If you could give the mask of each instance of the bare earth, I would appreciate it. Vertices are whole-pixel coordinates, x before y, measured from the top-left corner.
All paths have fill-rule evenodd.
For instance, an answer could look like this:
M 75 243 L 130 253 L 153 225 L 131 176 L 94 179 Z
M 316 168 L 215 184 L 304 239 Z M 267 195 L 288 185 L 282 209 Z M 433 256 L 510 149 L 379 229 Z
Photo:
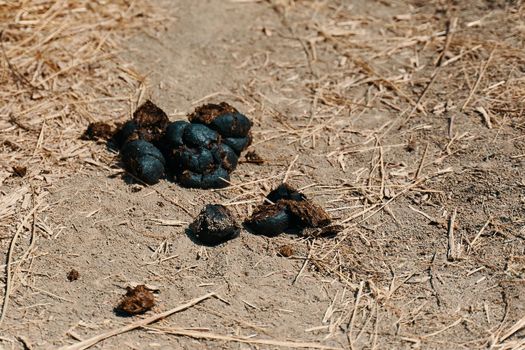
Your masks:
M 48 167 L 49 180 L 43 188 L 36 222 L 21 200 L 12 225 L 3 225 L 1 263 L 7 263 L 8 242 L 27 215 L 13 260 L 20 259 L 29 245 L 32 231 L 37 238 L 14 277 L 8 308 L 0 332 L 0 349 L 50 349 L 68 345 L 169 309 L 213 291 L 221 298 L 211 298 L 144 328 L 111 337 L 96 346 L 106 349 L 266 349 L 289 348 L 386 349 L 525 349 L 525 94 L 525 6 L 519 1 L 488 0 L 456 1 L 383 0 L 291 1 L 155 1 L 156 11 L 167 17 L 162 29 L 144 27 L 121 55 L 141 76 L 140 94 L 131 106 L 120 108 L 119 122 L 127 118 L 138 102 L 150 98 L 177 121 L 204 102 L 227 101 L 254 120 L 254 142 L 251 148 L 267 161 L 264 165 L 241 164 L 233 174 L 231 188 L 213 191 L 185 189 L 165 180 L 151 187 L 128 183 L 119 166 L 117 157 L 100 144 L 76 140 L 88 123 L 82 123 L 65 134 L 89 154 L 73 159 L 79 167 L 63 177 L 57 164 Z M 228 204 L 240 222 L 248 217 L 266 193 L 285 179 L 328 210 L 346 228 L 335 238 L 304 239 L 290 234 L 268 239 L 242 231 L 240 238 L 214 248 L 197 245 L 185 234 L 188 225 L 206 203 Z M 113 310 L 128 285 L 141 283 L 157 287 L 156 306 L 144 316 L 118 317 Z M 6 177 L 0 185 L 3 197 L 32 185 L 33 173 L 21 178 Z M 295 254 L 287 259 L 276 254 L 283 244 L 292 244 Z M 74 268 L 81 278 L 70 283 L 65 277 Z M 0 133 L 3 141 L 19 129 Z M 94 119 L 113 122 L 101 114 Z M 6 277 L 0 283 L 4 297 Z

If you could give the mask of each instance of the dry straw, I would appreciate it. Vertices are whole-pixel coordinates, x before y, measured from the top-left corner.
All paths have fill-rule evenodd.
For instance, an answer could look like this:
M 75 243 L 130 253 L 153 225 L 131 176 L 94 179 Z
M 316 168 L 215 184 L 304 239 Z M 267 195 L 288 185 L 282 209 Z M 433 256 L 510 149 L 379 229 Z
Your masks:
M 88 123 L 96 120 L 113 121 L 127 117 L 144 90 L 144 79 L 125 64 L 118 56 L 123 40 L 148 24 L 160 23 L 161 18 L 154 18 L 150 9 L 143 2 L 72 0 L 27 0 L 23 1 L 0 1 L 0 114 L 0 186 L 7 183 L 14 167 L 26 168 L 25 180 L 30 186 L 9 182 L 0 196 L 0 217 L 3 231 L 0 249 L 7 254 L 1 309 L 0 324 L 7 315 L 10 297 L 16 284 L 16 275 L 34 247 L 37 216 L 45 207 L 41 200 L 42 187 L 87 165 L 106 167 L 100 157 L 112 157 L 102 152 L 94 152 L 99 147 L 80 141 L 79 137 Z M 19 241 L 27 232 L 30 236 L 30 245 L 21 252 Z M 33 230 L 26 230 L 32 220 Z

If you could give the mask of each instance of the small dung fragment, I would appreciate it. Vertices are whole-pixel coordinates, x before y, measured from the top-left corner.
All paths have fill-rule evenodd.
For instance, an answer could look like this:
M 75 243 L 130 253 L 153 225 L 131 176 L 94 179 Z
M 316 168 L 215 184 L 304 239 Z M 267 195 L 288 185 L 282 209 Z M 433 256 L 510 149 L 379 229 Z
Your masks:
M 191 223 L 189 228 L 197 240 L 207 245 L 216 245 L 238 237 L 240 233 L 240 227 L 229 210 L 225 206 L 217 204 L 207 204 L 202 210 L 193 223 Z
M 67 276 L 66 276 L 68 280 L 69 281 L 71 282 L 79 279 L 80 275 L 78 271 L 75 269 L 71 269 L 67 274 Z
M 298 230 L 302 231 L 308 228 L 321 228 L 331 224 L 331 217 L 324 209 L 308 200 L 305 195 L 285 183 L 279 186 L 268 194 L 266 198 L 270 204 L 264 203 L 258 206 L 254 211 L 251 217 L 245 221 L 246 226 L 254 233 L 269 236 L 276 236 L 285 231 L 290 230 Z
M 135 315 L 144 313 L 152 308 L 155 304 L 155 299 L 153 293 L 144 285 L 139 285 L 133 288 L 127 286 L 127 292 L 118 305 L 115 309 L 116 313 L 121 313 L 127 315 Z
M 295 254 L 294 253 L 293 247 L 289 244 L 288 244 L 281 246 L 278 251 L 278 255 L 284 257 L 290 257 Z
M 27 173 L 27 168 L 26 166 L 16 165 L 12 167 L 13 171 L 13 175 L 20 177 L 24 177 Z
M 114 134 L 114 130 L 112 126 L 106 123 L 102 122 L 93 122 L 95 123 L 90 123 L 84 133 L 82 134 L 81 139 L 86 140 L 94 140 L 92 141 L 103 140 L 107 141 L 112 138 Z

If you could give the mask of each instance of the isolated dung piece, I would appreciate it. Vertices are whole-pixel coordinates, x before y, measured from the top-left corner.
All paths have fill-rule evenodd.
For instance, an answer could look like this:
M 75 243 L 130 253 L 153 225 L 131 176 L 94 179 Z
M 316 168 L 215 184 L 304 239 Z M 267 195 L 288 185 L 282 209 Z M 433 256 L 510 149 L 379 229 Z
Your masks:
M 232 239 L 238 237 L 240 232 L 240 227 L 229 210 L 224 206 L 216 204 L 207 204 L 202 210 L 190 227 L 191 232 L 195 235 L 196 239 L 204 244 L 213 245 L 219 244 Z
M 153 307 L 155 303 L 155 299 L 153 293 L 147 289 L 145 285 L 139 285 L 134 288 L 127 287 L 127 292 L 118 305 L 115 309 L 118 313 L 122 313 L 128 315 L 132 315 L 141 314 L 149 310 Z
M 278 255 L 284 257 L 289 257 L 293 255 L 294 253 L 293 247 L 291 245 L 287 244 L 282 246 L 281 246 L 278 251 Z
M 78 279 L 80 276 L 79 272 L 77 270 L 73 269 L 69 271 L 66 277 L 67 277 L 68 281 L 72 282 L 73 281 L 78 280 Z
M 306 196 L 287 184 L 283 183 L 269 193 L 266 198 L 270 203 L 264 203 L 258 206 L 254 211 L 251 217 L 245 221 L 246 226 L 254 233 L 269 236 L 275 236 L 287 230 L 303 230 L 307 228 L 319 228 L 327 226 L 331 223 L 331 218 L 327 212 L 321 207 L 309 201 Z
M 81 137 L 81 139 L 86 140 L 104 140 L 106 141 L 112 138 L 114 133 L 114 130 L 112 126 L 106 123 L 102 122 L 95 122 L 89 124 L 87 128 Z
M 12 167 L 13 171 L 13 175 L 20 177 L 24 177 L 27 173 L 27 168 L 26 166 L 16 165 Z
M 128 143 L 121 149 L 121 158 L 128 171 L 143 181 L 149 184 L 154 184 L 158 182 L 160 178 L 164 176 L 165 170 L 165 160 L 161 152 L 152 144 L 143 140 L 137 140 Z

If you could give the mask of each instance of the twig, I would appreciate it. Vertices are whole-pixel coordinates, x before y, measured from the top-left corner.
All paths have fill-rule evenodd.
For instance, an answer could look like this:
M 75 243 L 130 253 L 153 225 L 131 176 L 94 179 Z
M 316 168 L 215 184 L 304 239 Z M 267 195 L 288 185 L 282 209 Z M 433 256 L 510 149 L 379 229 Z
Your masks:
M 27 223 L 39 206 L 40 205 L 35 205 L 28 214 L 24 217 L 22 221 L 19 225 L 16 232 L 11 241 L 8 252 L 8 256 L 6 266 L 6 280 L 4 298 L 2 306 L 2 311 L 0 317 L 0 325 L 1 325 L 6 315 L 10 294 L 12 282 L 12 276 L 11 265 L 13 257 L 14 251 L 15 246 L 19 236 L 23 230 Z
M 290 172 L 293 167 L 299 156 L 300 155 L 296 155 L 295 157 L 290 164 L 285 174 L 282 182 L 285 183 L 287 182 Z
M 449 219 L 448 228 L 448 241 L 447 260 L 452 261 L 457 260 L 458 256 L 457 247 L 456 249 L 454 234 L 454 229 L 455 221 L 457 213 L 457 208 L 455 208 Z
M 421 174 L 422 170 L 424 166 L 424 162 L 426 157 L 429 145 L 428 143 L 427 143 L 421 159 L 417 170 L 414 177 L 414 180 L 417 180 Z
M 436 250 L 433 255 L 431 263 L 428 270 L 429 275 L 430 279 L 430 284 L 434 292 L 436 298 L 437 306 L 441 308 L 441 299 L 438 291 L 435 284 L 434 267 L 434 266 L 437 253 Z
M 211 292 L 172 309 L 164 312 L 132 323 L 123 327 L 110 331 L 106 332 L 72 345 L 61 347 L 60 350 L 79 350 L 86 349 L 100 342 L 101 341 L 109 338 L 135 329 L 140 328 L 152 323 L 156 322 L 173 314 L 187 309 L 211 297 L 215 297 L 217 295 L 213 292 Z
M 463 105 L 459 111 L 463 112 L 469 103 L 475 92 L 479 84 L 485 73 L 487 68 L 489 65 L 494 53 L 496 49 L 496 47 L 494 47 L 485 63 L 482 67 L 476 81 L 469 94 Z
M 298 273 L 295 277 L 293 281 L 292 280 L 292 285 L 294 285 L 298 280 L 304 271 L 309 262 L 312 255 L 313 246 L 313 242 L 314 241 L 310 242 L 310 247 L 308 255 L 305 260 L 301 268 Z
M 383 204 L 379 206 L 379 208 L 374 211 L 364 218 L 357 223 L 361 223 L 372 217 L 378 213 L 400 196 L 422 183 L 434 177 L 442 175 L 453 171 L 450 167 L 441 171 L 439 171 L 434 174 L 427 176 L 416 181 L 406 187 L 401 191 L 395 194 L 393 197 Z M 351 218 L 347 218 L 340 223 L 345 223 L 356 217 L 352 216 Z M 360 213 L 364 215 L 364 212 Z M 371 208 L 376 207 L 372 206 Z
M 477 240 L 482 235 L 484 231 L 490 223 L 492 219 L 492 217 L 489 217 L 489 218 L 483 226 L 479 231 L 472 241 L 470 242 L 469 246 L 472 248 Z
M 443 49 L 439 57 L 437 62 L 436 67 L 432 73 L 431 78 L 421 94 L 410 112 L 407 116 L 403 123 L 405 123 L 413 116 L 415 112 L 421 105 L 422 100 L 423 100 L 430 88 L 437 78 L 440 72 L 443 65 L 443 59 L 445 56 L 451 41 L 455 28 L 457 24 L 458 18 L 453 18 L 448 22 L 447 31 L 445 42 Z
M 300 342 L 286 341 L 266 339 L 245 338 L 237 336 L 228 336 L 205 331 L 195 330 L 190 330 L 182 328 L 161 328 L 154 327 L 150 328 L 147 328 L 169 334 L 186 336 L 201 340 L 202 338 L 219 340 L 233 342 L 238 342 L 248 344 L 256 344 L 292 348 L 308 348 L 326 350 L 342 350 L 342 348 L 327 346 L 318 343 Z
M 354 307 L 351 318 L 349 324 L 349 329 L 347 334 L 347 338 L 351 349 L 353 349 L 353 343 L 352 334 L 357 313 L 359 305 L 362 295 L 362 293 L 364 285 L 364 281 L 361 281 L 359 287 L 356 298 Z
M 512 336 L 514 334 L 524 328 L 525 328 L 525 317 L 524 317 L 519 320 L 504 334 L 500 337 L 499 341 L 501 342 Z

